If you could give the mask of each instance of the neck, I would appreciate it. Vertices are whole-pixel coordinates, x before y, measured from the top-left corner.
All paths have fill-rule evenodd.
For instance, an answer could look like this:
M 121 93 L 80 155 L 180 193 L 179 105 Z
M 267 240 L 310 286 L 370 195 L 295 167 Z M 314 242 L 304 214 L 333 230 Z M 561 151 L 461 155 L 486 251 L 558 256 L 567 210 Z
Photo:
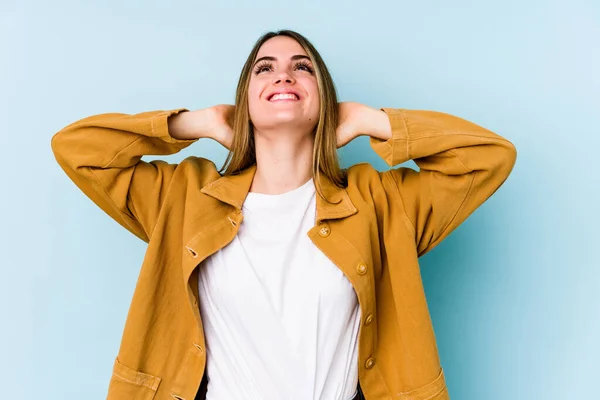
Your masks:
M 284 132 L 280 130 L 276 132 L 263 132 L 255 131 L 255 146 L 257 167 L 250 191 L 267 194 L 281 194 L 299 187 L 306 183 L 312 176 L 312 170 L 314 139 L 313 134 L 298 134 L 298 132 Z

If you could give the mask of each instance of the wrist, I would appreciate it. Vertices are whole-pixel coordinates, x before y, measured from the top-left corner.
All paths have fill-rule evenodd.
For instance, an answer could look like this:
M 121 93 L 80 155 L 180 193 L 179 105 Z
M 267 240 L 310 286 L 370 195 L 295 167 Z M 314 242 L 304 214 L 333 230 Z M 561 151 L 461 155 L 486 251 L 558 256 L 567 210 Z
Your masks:
M 194 111 L 189 111 L 183 112 L 170 116 L 168 120 L 168 127 L 170 136 L 176 139 L 183 140 L 195 140 L 204 137 L 208 137 L 203 126 L 207 126 L 205 122 L 206 117 L 202 110 L 196 110 Z
M 389 117 L 383 110 L 372 108 L 372 114 L 369 119 L 371 125 L 369 130 L 367 131 L 369 136 L 372 137 L 383 140 L 387 140 L 391 139 L 392 135 L 392 129 Z

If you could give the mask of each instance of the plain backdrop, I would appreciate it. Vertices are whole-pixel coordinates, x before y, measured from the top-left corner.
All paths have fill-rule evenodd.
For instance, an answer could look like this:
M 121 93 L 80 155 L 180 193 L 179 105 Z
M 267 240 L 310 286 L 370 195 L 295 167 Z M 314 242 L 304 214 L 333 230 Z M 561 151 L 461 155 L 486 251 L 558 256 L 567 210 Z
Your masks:
M 436 249 L 421 259 L 422 274 L 451 398 L 461 400 L 596 398 L 600 329 L 598 238 L 600 77 L 600 3 L 596 1 L 359 1 L 163 1 L 1 0 L 0 5 L 1 228 L 0 233 L 0 398 L 11 399 L 104 399 L 146 245 L 109 218 L 80 192 L 56 164 L 49 145 L 52 135 L 72 121 L 106 111 L 129 113 L 183 107 L 194 109 L 232 102 L 241 67 L 255 40 L 267 30 L 291 28 L 307 36 L 320 51 L 335 80 L 340 100 L 358 101 L 371 106 L 437 110 L 457 115 L 499 133 L 517 145 L 518 157 L 512 175 L 496 193 Z M 381 169 L 387 168 L 362 137 L 340 151 L 344 166 L 366 161 Z M 202 140 L 166 160 L 178 161 L 189 155 L 207 156 L 221 166 L 226 150 L 211 140 Z

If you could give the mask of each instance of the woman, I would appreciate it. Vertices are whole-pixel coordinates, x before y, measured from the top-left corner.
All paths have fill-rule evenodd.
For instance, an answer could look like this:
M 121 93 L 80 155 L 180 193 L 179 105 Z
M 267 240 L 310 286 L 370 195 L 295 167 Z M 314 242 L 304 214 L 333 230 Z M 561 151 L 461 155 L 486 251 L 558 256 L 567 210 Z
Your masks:
M 108 399 L 343 399 L 449 399 L 419 272 L 418 257 L 432 249 L 499 188 L 508 177 L 517 155 L 511 142 L 471 122 L 440 112 L 368 107 L 357 103 L 338 103 L 334 85 L 320 55 L 304 36 L 289 30 L 269 33 L 258 39 L 243 68 L 236 93 L 235 106 L 221 105 L 197 111 L 182 109 L 134 114 L 104 114 L 88 117 L 67 126 L 53 137 L 52 147 L 58 162 L 79 188 L 116 221 L 149 244 L 130 308 L 108 392 Z M 366 163 L 340 170 L 335 150 L 360 135 L 368 135 L 375 151 L 392 167 L 413 158 L 421 170 L 398 168 L 380 173 Z M 223 171 L 218 171 L 210 160 L 190 156 L 177 165 L 161 161 L 141 162 L 142 155 L 170 155 L 202 138 L 213 138 L 231 150 Z

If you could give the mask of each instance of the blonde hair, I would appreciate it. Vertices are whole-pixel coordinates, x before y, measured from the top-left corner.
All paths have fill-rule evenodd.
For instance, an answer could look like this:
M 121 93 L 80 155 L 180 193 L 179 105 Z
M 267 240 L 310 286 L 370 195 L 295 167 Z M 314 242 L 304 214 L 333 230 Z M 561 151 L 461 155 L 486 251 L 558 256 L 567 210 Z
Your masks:
M 221 170 L 224 176 L 237 174 L 256 163 L 255 145 L 253 127 L 250 120 L 248 101 L 248 89 L 254 62 L 261 46 L 268 40 L 277 36 L 287 36 L 297 41 L 307 54 L 311 61 L 316 75 L 320 101 L 319 118 L 314 132 L 315 136 L 312 168 L 316 189 L 320 196 L 327 201 L 323 195 L 319 175 L 324 174 L 338 187 L 343 188 L 347 187 L 347 175 L 345 170 L 341 169 L 337 153 L 337 145 L 336 130 L 339 118 L 337 95 L 332 78 L 323 60 L 317 50 L 305 37 L 298 33 L 290 30 L 280 30 L 262 35 L 255 43 L 242 69 L 236 90 L 235 107 L 233 118 L 233 130 L 234 134 L 229 153 Z

